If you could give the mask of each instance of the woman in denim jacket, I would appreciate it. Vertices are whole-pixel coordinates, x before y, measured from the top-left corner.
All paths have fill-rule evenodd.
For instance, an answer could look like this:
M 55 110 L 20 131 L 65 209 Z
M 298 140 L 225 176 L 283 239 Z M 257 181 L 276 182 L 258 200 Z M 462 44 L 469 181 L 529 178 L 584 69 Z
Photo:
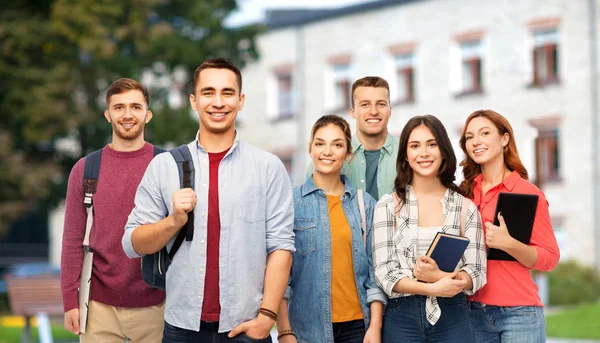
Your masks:
M 297 342 L 359 343 L 368 342 L 379 343 L 382 320 L 383 304 L 386 298 L 375 282 L 371 260 L 371 225 L 375 201 L 369 194 L 363 193 L 367 232 L 363 232 L 358 193 L 346 176 L 341 175 L 342 165 L 351 155 L 351 133 L 349 124 L 341 116 L 327 115 L 317 120 L 312 129 L 309 150 L 314 167 L 314 174 L 301 186 L 294 189 L 295 216 L 294 226 L 296 251 L 293 255 L 292 267 L 288 287 L 281 305 L 277 324 L 279 332 L 279 342 Z

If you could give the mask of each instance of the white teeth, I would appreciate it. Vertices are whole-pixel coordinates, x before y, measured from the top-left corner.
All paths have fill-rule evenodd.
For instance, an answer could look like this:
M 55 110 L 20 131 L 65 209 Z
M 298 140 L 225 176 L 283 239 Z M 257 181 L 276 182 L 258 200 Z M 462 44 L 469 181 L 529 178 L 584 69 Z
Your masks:
M 477 149 L 479 150 L 475 150 L 474 153 L 479 153 L 485 151 L 484 149 Z
M 365 121 L 368 123 L 377 123 L 381 121 L 378 119 L 370 119 Z
M 211 113 L 212 116 L 217 117 L 222 117 L 226 115 L 226 113 Z
M 418 164 L 423 167 L 428 167 L 432 165 L 434 163 L 432 162 L 419 162 Z

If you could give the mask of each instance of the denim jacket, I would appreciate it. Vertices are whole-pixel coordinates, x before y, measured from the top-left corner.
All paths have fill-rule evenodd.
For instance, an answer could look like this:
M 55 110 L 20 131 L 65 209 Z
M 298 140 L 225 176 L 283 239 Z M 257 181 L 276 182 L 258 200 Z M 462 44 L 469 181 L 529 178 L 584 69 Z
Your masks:
M 296 252 L 294 252 L 289 284 L 284 297 L 289 300 L 289 314 L 290 322 L 299 342 L 333 342 L 331 299 L 331 237 L 328 210 L 328 202 L 324 191 L 316 187 L 311 175 L 303 185 L 293 189 L 295 213 L 294 226 Z M 351 229 L 353 265 L 355 280 L 366 328 L 368 328 L 370 317 L 369 304 L 374 301 L 386 302 L 387 298 L 375 281 L 371 256 L 371 228 L 375 201 L 369 194 L 364 193 L 367 234 L 366 235 L 366 246 L 363 242 L 363 236 L 357 191 L 345 175 L 341 176 L 344 186 L 344 192 L 341 198 L 344 212 Z

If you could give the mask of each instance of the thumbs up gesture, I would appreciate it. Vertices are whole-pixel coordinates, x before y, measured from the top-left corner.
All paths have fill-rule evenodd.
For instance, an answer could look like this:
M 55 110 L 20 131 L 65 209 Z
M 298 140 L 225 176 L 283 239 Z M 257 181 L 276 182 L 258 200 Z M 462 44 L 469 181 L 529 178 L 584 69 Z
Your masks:
M 510 244 L 514 239 L 509 233 L 505 222 L 503 217 L 501 213 L 498 213 L 499 226 L 494 225 L 490 222 L 485 223 L 486 229 L 486 233 L 485 237 L 487 246 L 491 248 L 497 248 L 495 249 L 505 250 Z

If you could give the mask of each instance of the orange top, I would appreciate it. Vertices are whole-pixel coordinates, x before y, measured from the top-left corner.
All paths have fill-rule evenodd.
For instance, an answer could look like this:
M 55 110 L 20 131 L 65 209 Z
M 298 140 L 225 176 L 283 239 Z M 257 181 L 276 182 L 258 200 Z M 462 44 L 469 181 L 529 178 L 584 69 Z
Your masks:
M 331 298 L 332 322 L 343 322 L 363 319 L 363 315 L 359 300 L 354 274 L 352 250 L 352 238 L 350 226 L 345 216 L 340 196 L 333 196 L 327 195 L 331 236 Z
M 539 257 L 532 269 L 543 271 L 550 271 L 557 265 L 560 255 L 558 245 L 553 230 L 550 218 L 547 200 L 540 189 L 520 176 L 517 171 L 513 171 L 505 178 L 503 182 L 489 190 L 486 194 L 482 196 L 481 174 L 474 179 L 474 202 L 480 211 L 485 231 L 485 222 L 493 222 L 499 192 L 534 194 L 539 196 L 537 208 L 530 241 L 530 245 L 536 248 Z M 504 306 L 543 306 L 538 293 L 538 288 L 534 281 L 528 268 L 516 261 L 487 260 L 487 284 L 468 299 L 489 305 Z

